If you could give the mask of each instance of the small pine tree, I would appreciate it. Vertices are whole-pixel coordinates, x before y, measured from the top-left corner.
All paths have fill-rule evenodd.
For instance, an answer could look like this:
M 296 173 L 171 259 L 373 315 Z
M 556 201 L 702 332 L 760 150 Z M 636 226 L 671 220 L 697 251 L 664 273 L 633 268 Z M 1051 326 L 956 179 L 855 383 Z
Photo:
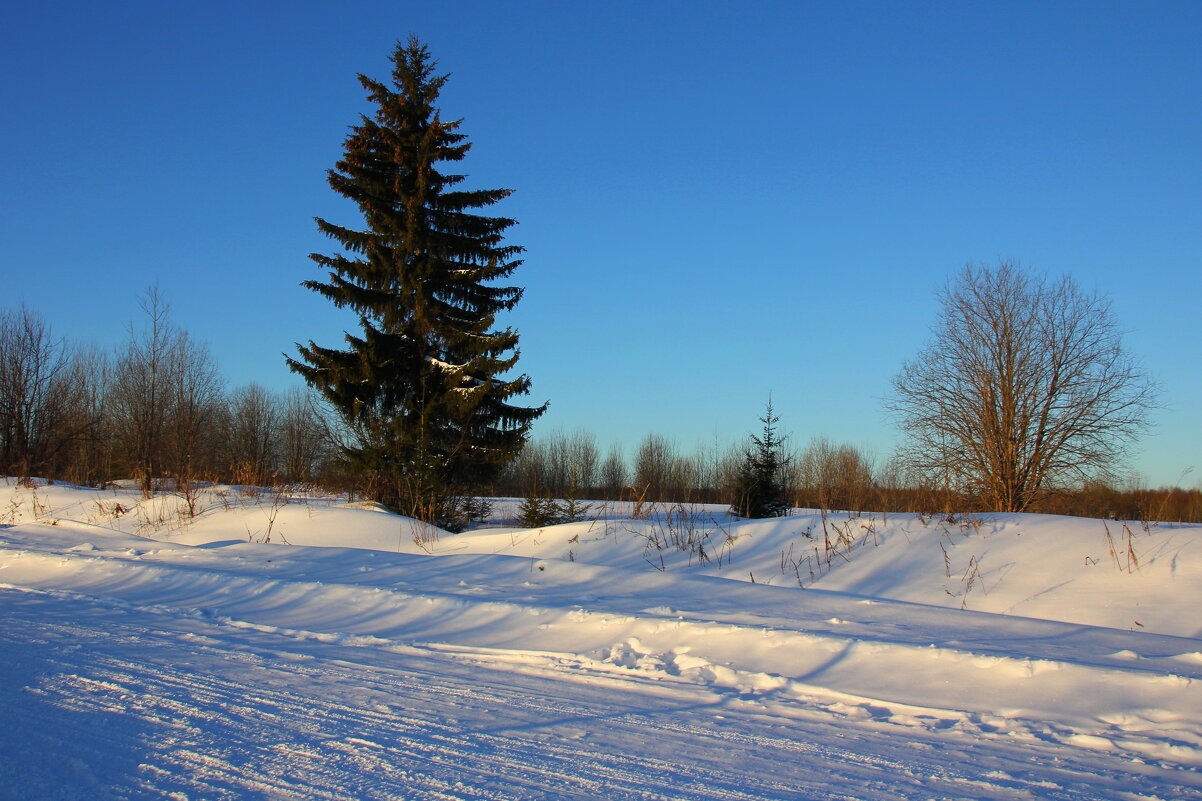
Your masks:
M 343 157 L 329 173 L 330 187 L 359 206 L 366 230 L 356 230 L 317 219 L 318 228 L 342 247 L 336 255 L 311 254 L 310 258 L 328 271 L 328 281 L 309 280 L 303 285 L 358 315 L 362 334 L 346 334 L 347 349 L 298 344 L 299 359 L 287 358 L 290 368 L 304 377 L 341 415 L 352 438 L 342 450 L 348 464 L 365 482 L 364 492 L 404 514 L 457 529 L 467 524 L 457 498 L 490 479 L 522 448 L 531 425 L 547 408 L 514 405 L 511 400 L 530 391 L 528 376 L 504 377 L 516 366 L 518 335 L 512 328 L 495 328 L 496 314 L 512 309 L 523 295 L 520 287 L 496 285 L 519 267 L 521 247 L 503 244 L 503 235 L 515 220 L 475 213 L 507 197 L 511 190 L 462 190 L 458 186 L 466 177 L 446 170 L 444 164 L 462 161 L 470 146 L 456 121 L 444 121 L 435 103 L 448 76 L 439 74 L 426 46 L 414 38 L 395 46 L 392 85 L 358 76 L 376 110 L 350 129 Z
M 789 505 L 787 498 L 785 476 L 789 460 L 784 451 L 784 442 L 787 437 L 779 437 L 776 430 L 779 419 L 769 398 L 764 416 L 760 418 L 763 428 L 760 436 L 750 435 L 751 444 L 745 450 L 743 460 L 739 470 L 732 513 L 743 518 L 762 518 L 783 516 L 788 513 Z
M 527 528 L 537 528 L 558 524 L 564 522 L 564 508 L 554 499 L 540 494 L 535 490 L 525 498 L 519 506 L 517 521 L 520 526 Z
M 578 522 L 586 519 L 586 517 L 591 508 L 591 504 L 585 503 L 575 496 L 575 491 L 573 487 L 573 493 L 560 504 L 561 512 L 562 522 L 567 523 Z

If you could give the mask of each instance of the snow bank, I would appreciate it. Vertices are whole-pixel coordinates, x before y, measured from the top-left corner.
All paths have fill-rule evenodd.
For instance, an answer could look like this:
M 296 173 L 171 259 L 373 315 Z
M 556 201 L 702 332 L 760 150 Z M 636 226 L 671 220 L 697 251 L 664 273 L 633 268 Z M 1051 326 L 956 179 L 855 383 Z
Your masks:
M 120 613 L 204 624 L 209 637 L 260 636 L 374 653 L 421 654 L 571 680 L 703 689 L 751 704 L 758 714 L 904 729 L 1073 750 L 1152 762 L 1174 772 L 1202 767 L 1202 640 L 1199 527 L 1155 527 L 1049 516 L 997 515 L 934 521 L 911 515 L 801 515 L 769 521 L 733 522 L 718 509 L 663 509 L 646 520 L 603 519 L 538 529 L 484 529 L 453 535 L 381 511 L 349 506 L 334 499 L 251 495 L 218 486 L 190 499 L 56 485 L 9 489 L 0 534 L 0 589 L 57 602 L 96 605 Z M 189 499 L 197 514 L 179 516 Z

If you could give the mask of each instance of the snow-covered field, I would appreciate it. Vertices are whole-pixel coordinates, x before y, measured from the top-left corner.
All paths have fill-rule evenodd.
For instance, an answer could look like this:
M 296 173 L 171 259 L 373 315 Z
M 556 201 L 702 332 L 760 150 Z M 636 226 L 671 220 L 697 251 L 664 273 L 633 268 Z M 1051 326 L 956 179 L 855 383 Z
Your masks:
M 805 514 L 770 521 L 734 522 L 718 507 L 666 507 L 635 521 L 630 507 L 593 505 L 591 521 L 538 529 L 486 528 L 452 536 L 358 504 L 215 487 L 195 498 L 198 515 L 181 525 L 180 496 L 0 482 L 0 795 L 14 799 L 530 799 L 534 798 L 843 799 L 1202 799 L 1202 528 L 1029 515 L 934 518 Z M 512 515 L 514 501 L 495 503 L 498 519 Z

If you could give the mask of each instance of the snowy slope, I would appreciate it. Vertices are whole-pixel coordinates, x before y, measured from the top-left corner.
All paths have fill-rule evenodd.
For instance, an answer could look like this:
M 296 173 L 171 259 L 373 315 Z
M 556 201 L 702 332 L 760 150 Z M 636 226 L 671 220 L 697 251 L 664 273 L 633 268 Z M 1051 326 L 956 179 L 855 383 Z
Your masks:
M 373 509 L 215 488 L 200 499 L 201 514 L 181 527 L 174 496 L 143 500 L 135 492 L 8 486 L 0 500 L 0 605 L 4 618 L 0 680 L 13 724 L 0 730 L 0 797 L 25 798 L 1202 798 L 1202 641 L 1198 640 L 1202 529 L 1020 515 L 942 521 L 903 516 L 798 516 L 772 521 L 733 523 L 719 509 L 665 510 L 647 520 L 622 519 L 622 509 L 603 509 L 604 519 L 536 530 L 487 529 L 450 536 Z

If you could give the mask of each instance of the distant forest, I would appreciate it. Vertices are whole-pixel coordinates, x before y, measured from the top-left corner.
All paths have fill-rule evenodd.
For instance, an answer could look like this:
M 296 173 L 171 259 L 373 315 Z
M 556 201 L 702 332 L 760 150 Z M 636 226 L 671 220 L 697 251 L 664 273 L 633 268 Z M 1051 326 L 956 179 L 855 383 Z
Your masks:
M 122 345 L 111 351 L 57 339 L 41 314 L 26 307 L 0 311 L 0 471 L 9 476 L 36 476 L 99 488 L 116 479 L 139 478 L 145 490 L 207 482 L 262 486 L 307 485 L 343 492 L 362 493 L 341 459 L 342 430 L 338 417 L 299 387 L 280 394 L 254 384 L 229 389 L 207 347 L 171 321 L 169 306 L 154 289 L 142 299 L 142 319 Z M 478 496 L 565 500 L 625 500 L 645 504 L 733 504 L 748 443 L 703 445 L 687 451 L 667 437 L 648 433 L 629 455 L 617 444 L 602 449 L 591 432 L 558 430 L 532 438 L 496 479 L 473 489 Z M 944 488 L 907 472 L 901 459 L 876 460 L 854 446 L 817 437 L 800 447 L 786 441 L 783 460 L 787 497 L 795 508 L 942 514 L 990 510 L 985 499 Z M 1060 488 L 1030 511 L 1136 520 L 1202 522 L 1202 490 L 1179 488 L 1148 488 L 1128 479 Z

